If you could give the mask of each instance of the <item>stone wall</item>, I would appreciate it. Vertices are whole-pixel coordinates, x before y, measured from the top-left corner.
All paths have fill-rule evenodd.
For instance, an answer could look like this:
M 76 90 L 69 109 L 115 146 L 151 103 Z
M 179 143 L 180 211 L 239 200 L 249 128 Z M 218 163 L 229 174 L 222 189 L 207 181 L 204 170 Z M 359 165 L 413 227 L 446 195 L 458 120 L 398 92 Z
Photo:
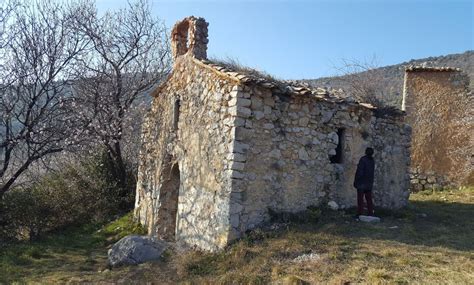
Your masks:
M 229 203 L 231 189 L 232 161 L 227 159 L 232 151 L 234 134 L 232 110 L 228 105 L 235 83 L 231 80 L 223 78 L 206 69 L 195 64 L 193 58 L 184 55 L 176 60 L 173 72 L 167 82 L 154 92 L 154 102 L 143 127 L 142 146 L 137 187 L 135 215 L 141 223 L 147 226 L 149 233 L 167 239 L 172 239 L 207 250 L 215 250 L 227 245 L 230 222 Z M 177 203 L 177 215 L 173 216 L 173 207 Z M 179 109 L 179 117 L 174 113 Z
M 412 147 L 411 151 L 412 163 L 412 189 L 419 190 L 442 187 L 450 184 L 461 185 L 474 185 L 474 98 L 468 89 L 469 81 L 468 77 L 456 69 L 442 68 L 409 68 L 405 75 L 404 106 L 407 113 L 407 121 L 413 128 Z
M 207 24 L 202 18 L 189 17 L 175 25 L 172 34 L 172 45 L 175 62 L 169 78 L 153 93 L 154 99 L 143 126 L 141 153 L 136 194 L 135 217 L 148 228 L 148 234 L 207 250 L 219 250 L 248 230 L 269 219 L 268 210 L 294 212 L 305 210 L 307 206 L 335 201 L 343 208 L 355 205 L 356 192 L 352 185 L 357 162 L 368 145 L 375 148 L 376 171 L 374 195 L 377 206 L 396 208 L 406 205 L 408 198 L 408 175 L 410 128 L 403 123 L 403 117 L 376 117 L 372 107 L 345 101 L 333 94 L 297 87 L 281 86 L 287 84 L 253 74 L 248 76 L 206 62 Z
M 376 163 L 374 187 L 374 199 L 375 205 L 387 208 L 399 208 L 407 205 L 409 197 L 409 170 L 411 162 L 410 157 L 411 136 L 412 130 L 410 126 L 405 123 L 405 116 L 401 117 L 394 117 L 376 118 L 375 122 L 372 126 L 370 134 L 373 138 L 373 144 L 375 151 L 375 159 Z
M 291 96 L 287 94 L 272 93 L 269 89 L 258 87 L 245 87 L 238 92 L 236 128 L 234 155 L 241 162 L 235 168 L 233 190 L 231 203 L 232 225 L 236 234 L 252 228 L 269 218 L 268 210 L 297 212 L 311 205 L 318 205 L 334 199 L 342 208 L 356 205 L 356 192 L 352 185 L 357 164 L 367 146 L 375 147 L 376 175 L 374 193 L 376 204 L 383 207 L 398 208 L 406 205 L 408 200 L 410 128 L 403 123 L 403 117 L 392 119 L 375 117 L 370 109 L 354 104 L 339 104 L 318 99 L 313 96 Z M 342 161 L 331 164 L 330 157 L 336 154 L 336 147 L 342 139 Z
M 410 188 L 411 192 L 417 192 L 425 190 L 440 190 L 444 188 L 451 188 L 456 186 L 456 185 L 445 180 L 444 176 L 435 173 L 431 171 L 425 172 L 422 171 L 418 168 L 412 168 L 410 172 Z
M 189 56 L 177 58 L 172 75 L 154 94 L 155 98 L 143 128 L 143 143 L 140 161 L 135 214 L 139 221 L 146 225 L 150 234 L 208 250 L 218 250 L 247 230 L 269 219 L 268 210 L 297 212 L 309 206 L 335 201 L 343 208 L 355 205 L 355 190 L 352 185 L 357 162 L 368 145 L 375 148 L 376 172 L 374 198 L 378 206 L 396 208 L 406 205 L 408 198 L 408 177 L 410 128 L 403 123 L 403 117 L 377 118 L 371 109 L 360 105 L 330 102 L 311 96 L 294 96 L 258 86 L 246 86 Z M 335 163 L 330 163 L 340 142 L 342 159 Z

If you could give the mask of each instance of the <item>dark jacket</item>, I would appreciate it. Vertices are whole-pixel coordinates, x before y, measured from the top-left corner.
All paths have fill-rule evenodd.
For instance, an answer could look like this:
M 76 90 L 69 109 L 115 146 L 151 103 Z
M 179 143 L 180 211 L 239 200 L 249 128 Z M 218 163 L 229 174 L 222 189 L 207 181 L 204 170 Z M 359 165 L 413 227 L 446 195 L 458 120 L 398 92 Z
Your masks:
M 373 187 L 374 177 L 374 173 L 375 163 L 373 157 L 366 156 L 362 157 L 359 161 L 356 172 L 354 182 L 354 186 L 357 190 L 364 191 L 371 191 Z

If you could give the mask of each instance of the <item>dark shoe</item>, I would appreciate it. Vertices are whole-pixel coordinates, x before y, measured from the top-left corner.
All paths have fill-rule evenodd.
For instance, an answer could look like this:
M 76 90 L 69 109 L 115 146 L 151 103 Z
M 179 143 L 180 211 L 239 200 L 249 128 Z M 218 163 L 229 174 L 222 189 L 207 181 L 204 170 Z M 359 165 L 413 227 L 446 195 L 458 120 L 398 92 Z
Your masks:
M 358 214 L 353 216 L 354 220 L 358 220 L 357 221 L 359 220 L 359 215 Z

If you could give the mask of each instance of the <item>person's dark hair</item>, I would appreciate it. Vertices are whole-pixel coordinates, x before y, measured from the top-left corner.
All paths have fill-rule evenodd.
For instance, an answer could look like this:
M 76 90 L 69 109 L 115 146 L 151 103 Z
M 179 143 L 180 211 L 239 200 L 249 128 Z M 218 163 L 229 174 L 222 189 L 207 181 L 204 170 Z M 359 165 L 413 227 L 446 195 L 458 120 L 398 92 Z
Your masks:
M 367 156 L 372 157 L 374 153 L 374 149 L 370 147 L 368 147 L 367 149 L 366 147 L 365 153 Z

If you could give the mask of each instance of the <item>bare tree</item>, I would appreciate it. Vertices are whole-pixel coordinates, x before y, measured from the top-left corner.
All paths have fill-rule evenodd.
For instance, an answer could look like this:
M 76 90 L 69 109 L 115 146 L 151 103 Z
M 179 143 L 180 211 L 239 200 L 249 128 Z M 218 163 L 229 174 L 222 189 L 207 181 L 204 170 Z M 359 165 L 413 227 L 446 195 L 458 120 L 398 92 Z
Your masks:
M 10 23 L 9 19 L 10 19 L 13 13 L 13 11 L 18 5 L 18 3 L 13 0 L 9 0 L 11 1 L 6 1 L 0 2 L 0 48 L 4 48 L 9 38 L 10 38 L 8 33 L 7 32 L 9 28 Z
M 14 11 L 7 30 L 8 38 L 1 50 L 3 57 L 0 74 L 0 197 L 7 192 L 23 173 L 34 163 L 51 154 L 59 152 L 65 148 L 65 140 L 69 135 L 71 127 L 71 118 L 65 107 L 70 101 L 71 96 L 68 97 L 70 69 L 76 58 L 87 47 L 87 40 L 74 30 L 74 18 L 77 14 L 74 10 L 59 3 L 45 0 L 40 0 L 22 5 L 16 5 Z
M 98 16 L 96 8 L 91 4 L 81 12 L 82 17 L 76 23 L 78 32 L 86 37 L 91 43 L 89 53 L 81 59 L 77 67 L 77 79 L 74 86 L 74 100 L 77 105 L 76 109 L 77 121 L 84 132 L 80 137 L 86 137 L 101 144 L 107 151 L 109 160 L 113 168 L 113 174 L 123 189 L 127 184 L 126 168 L 123 151 L 124 135 L 126 126 L 132 125 L 135 129 L 139 127 L 140 121 L 130 121 L 136 117 L 131 115 L 131 110 L 144 100 L 144 95 L 159 83 L 168 73 L 170 69 L 170 54 L 166 28 L 162 22 L 152 16 L 148 1 L 142 0 L 129 4 L 127 9 L 105 13 L 102 17 Z

